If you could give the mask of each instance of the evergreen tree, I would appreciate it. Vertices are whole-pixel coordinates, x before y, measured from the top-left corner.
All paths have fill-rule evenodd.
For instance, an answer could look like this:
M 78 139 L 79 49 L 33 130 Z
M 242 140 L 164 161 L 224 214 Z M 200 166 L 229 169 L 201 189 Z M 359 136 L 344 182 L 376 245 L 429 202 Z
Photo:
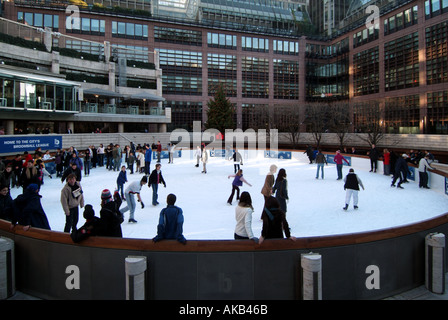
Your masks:
M 208 105 L 207 116 L 208 119 L 205 125 L 206 129 L 218 129 L 224 136 L 225 132 L 225 129 L 234 129 L 234 115 L 235 111 L 234 107 L 227 97 L 225 97 L 224 90 L 221 85 L 217 89 L 214 99 L 212 99 L 206 104 Z

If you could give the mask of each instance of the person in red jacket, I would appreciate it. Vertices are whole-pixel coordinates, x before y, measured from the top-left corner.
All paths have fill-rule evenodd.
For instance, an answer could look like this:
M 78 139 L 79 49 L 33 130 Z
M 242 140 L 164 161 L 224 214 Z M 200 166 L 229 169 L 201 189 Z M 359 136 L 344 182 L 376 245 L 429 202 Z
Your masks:
M 342 178 L 342 169 L 343 165 L 342 161 L 345 161 L 349 166 L 349 162 L 341 155 L 340 150 L 337 150 L 334 158 L 334 162 L 336 163 L 337 172 L 338 176 L 337 180 L 341 180 Z

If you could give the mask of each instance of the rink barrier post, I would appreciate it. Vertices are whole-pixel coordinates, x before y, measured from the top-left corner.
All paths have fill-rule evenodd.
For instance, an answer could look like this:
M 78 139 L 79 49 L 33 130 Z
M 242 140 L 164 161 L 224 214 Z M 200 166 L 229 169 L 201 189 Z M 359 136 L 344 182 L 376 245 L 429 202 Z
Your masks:
M 302 280 L 302 296 L 303 300 L 322 300 L 322 257 L 320 254 L 309 252 L 311 253 L 301 254 Z
M 15 294 L 15 284 L 14 247 L 14 243 L 11 239 L 4 237 L 0 237 L 0 300 L 7 299 Z
M 147 261 L 146 257 L 142 256 L 128 256 L 125 260 L 126 282 L 126 300 L 145 300 L 146 296 L 146 287 L 145 289 L 146 281 Z
M 425 285 L 428 290 L 434 293 L 441 294 L 445 293 L 445 235 L 441 233 L 429 233 L 425 238 Z

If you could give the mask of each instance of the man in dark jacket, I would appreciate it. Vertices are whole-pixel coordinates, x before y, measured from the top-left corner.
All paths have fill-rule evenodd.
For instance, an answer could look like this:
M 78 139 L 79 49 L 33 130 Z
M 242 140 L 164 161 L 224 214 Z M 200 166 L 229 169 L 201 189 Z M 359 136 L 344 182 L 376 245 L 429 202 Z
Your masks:
M 174 205 L 176 201 L 176 196 L 173 194 L 169 194 L 167 197 L 167 207 L 160 212 L 159 221 L 157 228 L 157 236 L 153 238 L 154 243 L 155 242 L 165 239 L 173 239 L 185 244 L 186 240 L 182 233 L 183 233 L 183 224 L 184 220 L 183 213 L 182 209 Z
M 372 144 L 371 148 L 369 152 L 369 156 L 371 165 L 371 169 L 370 172 L 376 172 L 377 170 L 377 165 L 380 154 L 378 150 L 375 145 L 376 144 Z
M 346 190 L 346 194 L 345 205 L 344 210 L 347 210 L 350 202 L 351 197 L 353 196 L 354 205 L 354 209 L 358 209 L 358 195 L 359 187 L 361 186 L 364 191 L 364 187 L 361 180 L 355 173 L 353 168 L 351 168 L 348 173 L 344 180 L 345 184 L 344 185 L 344 190 Z
M 41 204 L 41 195 L 38 194 L 39 188 L 37 184 L 32 183 L 25 189 L 23 194 L 19 195 L 14 201 L 14 216 L 11 222 L 13 226 L 14 225 L 19 224 L 25 226 L 23 230 L 27 230 L 31 227 L 40 228 L 50 230 L 50 226 L 47 217 Z
M 162 175 L 161 168 L 161 164 L 157 163 L 154 170 L 151 173 L 148 180 L 148 187 L 152 187 L 153 191 L 152 202 L 153 206 L 155 206 L 159 204 L 157 201 L 158 197 L 158 184 L 163 184 L 166 188 L 166 184 Z
M 408 158 L 407 154 L 406 154 L 401 155 L 403 156 L 398 158 L 395 165 L 393 181 L 392 182 L 391 187 L 395 187 L 395 183 L 399 177 L 399 181 L 397 187 L 397 188 L 404 189 L 401 185 L 406 179 L 409 169 L 406 160 Z

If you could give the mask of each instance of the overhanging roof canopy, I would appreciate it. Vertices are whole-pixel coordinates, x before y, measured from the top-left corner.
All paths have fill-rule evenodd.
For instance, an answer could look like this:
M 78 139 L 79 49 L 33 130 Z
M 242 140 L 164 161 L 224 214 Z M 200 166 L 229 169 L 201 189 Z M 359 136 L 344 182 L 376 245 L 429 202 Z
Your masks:
M 125 96 L 119 93 L 112 91 L 106 90 L 99 88 L 93 88 L 89 89 L 85 89 L 83 90 L 83 94 L 88 94 L 101 96 L 117 98 L 121 98 L 125 97 Z
M 141 92 L 143 93 L 134 94 L 127 96 L 127 98 L 125 99 L 132 100 L 141 100 L 145 99 L 151 101 L 165 101 L 165 98 L 149 93 L 145 92 Z

